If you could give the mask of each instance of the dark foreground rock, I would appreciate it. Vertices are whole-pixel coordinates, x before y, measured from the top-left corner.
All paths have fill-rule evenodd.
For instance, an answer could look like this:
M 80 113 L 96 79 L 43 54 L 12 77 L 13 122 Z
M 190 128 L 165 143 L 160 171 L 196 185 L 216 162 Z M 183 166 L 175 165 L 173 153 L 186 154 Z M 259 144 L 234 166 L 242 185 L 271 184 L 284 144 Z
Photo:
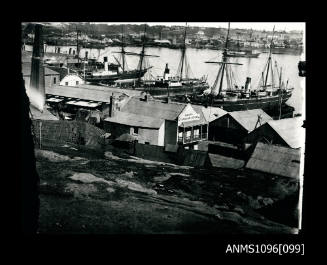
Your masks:
M 241 170 L 208 170 L 150 161 L 127 156 L 121 156 L 117 153 L 90 153 L 72 148 L 59 146 L 50 150 L 40 150 L 36 151 L 37 161 L 37 169 L 41 178 L 40 189 L 40 233 L 117 234 L 196 234 L 200 233 L 235 234 L 297 233 L 297 230 L 265 216 L 259 209 L 272 205 L 293 193 L 298 188 L 296 183 L 283 179 L 266 177 L 259 175 L 252 175 Z

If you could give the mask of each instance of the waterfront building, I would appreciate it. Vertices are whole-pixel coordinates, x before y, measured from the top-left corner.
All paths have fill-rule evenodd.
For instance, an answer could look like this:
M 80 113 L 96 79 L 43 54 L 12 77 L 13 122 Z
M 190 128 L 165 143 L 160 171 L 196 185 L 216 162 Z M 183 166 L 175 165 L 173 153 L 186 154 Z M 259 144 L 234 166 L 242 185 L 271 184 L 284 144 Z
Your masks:
M 296 149 L 304 146 L 305 130 L 302 126 L 303 124 L 303 117 L 296 117 L 294 118 L 290 118 L 278 120 L 271 120 L 249 133 L 244 139 L 244 143 L 256 144 L 254 143 L 260 142 L 278 145 Z
M 63 86 L 77 86 L 81 84 L 84 84 L 85 82 L 79 75 L 75 74 L 68 74 L 60 81 L 60 85 Z
M 286 147 L 268 144 L 261 143 L 257 143 L 255 148 L 246 165 L 245 168 L 248 169 L 265 173 L 271 175 L 276 176 L 280 176 L 290 178 L 299 179 L 300 167 L 300 161 L 301 153 L 300 149 L 294 149 Z
M 200 141 L 207 140 L 208 134 L 208 123 L 202 111 L 203 107 L 189 104 L 172 102 L 164 102 L 148 99 L 147 95 L 143 98 L 130 98 L 128 102 L 122 107 L 120 111 L 112 110 L 110 116 L 104 120 L 104 128 L 107 132 L 111 133 L 114 138 L 120 137 L 120 134 L 127 133 L 139 135 L 143 143 L 162 146 L 179 144 L 184 146 L 185 149 L 198 149 L 198 144 Z
M 59 84 L 60 80 L 60 73 L 57 72 L 47 67 L 44 67 L 44 72 L 45 86 L 47 87 L 51 87 L 55 85 Z M 26 62 L 22 63 L 22 68 L 23 78 L 25 82 L 25 87 L 29 87 L 30 83 L 31 75 L 31 62 Z
M 239 111 L 229 112 L 222 116 L 210 122 L 209 129 L 209 140 L 216 141 L 220 141 L 233 144 L 239 144 L 243 142 L 244 137 L 248 135 L 251 131 L 264 124 L 268 121 L 273 120 L 270 116 L 261 109 L 253 109 L 251 110 Z

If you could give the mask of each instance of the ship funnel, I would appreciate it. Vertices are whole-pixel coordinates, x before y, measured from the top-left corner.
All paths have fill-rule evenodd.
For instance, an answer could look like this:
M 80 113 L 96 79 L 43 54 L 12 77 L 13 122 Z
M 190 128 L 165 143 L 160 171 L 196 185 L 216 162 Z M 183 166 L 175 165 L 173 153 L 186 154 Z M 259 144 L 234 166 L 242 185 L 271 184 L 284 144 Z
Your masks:
M 251 79 L 252 78 L 248 77 L 246 79 L 245 87 L 245 91 L 252 89 L 251 88 Z
M 169 72 L 170 74 L 170 69 L 168 67 L 168 63 L 166 63 L 166 67 L 165 67 L 163 79 L 166 80 L 168 80 Z
M 42 112 L 45 104 L 45 87 L 44 70 L 43 61 L 44 53 L 44 49 L 42 31 L 42 24 L 36 24 L 34 30 L 35 31 L 32 57 L 31 68 L 31 75 L 29 93 L 30 103 Z
M 108 61 L 108 57 L 104 57 L 104 69 L 105 71 L 109 71 Z

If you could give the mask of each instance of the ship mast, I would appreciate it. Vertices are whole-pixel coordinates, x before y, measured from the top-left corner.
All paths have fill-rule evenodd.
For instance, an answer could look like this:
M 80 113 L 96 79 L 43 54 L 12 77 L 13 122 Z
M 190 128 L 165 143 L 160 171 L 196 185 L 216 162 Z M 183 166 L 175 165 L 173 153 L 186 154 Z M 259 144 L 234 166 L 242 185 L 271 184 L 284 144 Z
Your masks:
M 179 77 L 180 81 L 182 80 L 182 76 L 183 72 L 184 62 L 186 50 L 186 38 L 187 22 L 186 25 L 184 33 L 184 36 L 182 50 L 181 63 L 180 78 Z
M 208 61 L 205 63 L 213 63 L 222 64 L 221 68 L 219 70 L 215 81 L 211 89 L 212 93 L 214 90 L 217 86 L 217 85 L 219 81 L 219 89 L 217 95 L 217 96 L 221 94 L 223 82 L 223 80 L 225 72 L 226 70 L 226 74 L 227 82 L 231 81 L 232 75 L 231 76 L 228 72 L 227 65 L 243 65 L 239 63 L 234 63 L 226 61 L 228 60 L 227 54 L 228 48 L 228 40 L 230 28 L 230 21 L 228 24 L 227 37 L 226 35 L 225 49 L 224 47 L 222 62 L 214 62 Z M 220 81 L 219 79 L 220 77 Z
M 124 74 L 125 71 L 125 57 L 124 42 L 124 27 L 122 24 L 122 44 L 121 48 L 122 58 L 122 68 Z
M 125 51 L 123 47 L 121 52 L 112 52 L 115 53 L 121 53 L 124 55 L 128 55 L 139 56 L 140 58 L 139 63 L 137 68 L 138 74 L 137 76 L 138 80 L 138 84 L 141 80 L 142 76 L 142 69 L 145 56 L 146 57 L 160 57 L 156 55 L 151 55 L 145 54 L 145 44 L 146 26 L 147 26 L 146 23 L 144 29 L 144 33 L 143 40 L 142 49 L 140 53 L 130 52 Z M 148 67 L 148 68 L 144 70 L 147 70 L 152 67 Z M 115 57 L 116 61 L 118 60 Z M 123 67 L 125 67 L 124 64 Z
M 120 53 L 121 55 L 121 64 L 119 61 L 118 64 L 121 68 L 122 70 L 122 74 L 123 72 L 124 74 L 127 67 L 125 54 L 126 56 L 127 52 L 125 50 L 125 44 L 124 29 L 124 25 L 122 25 L 122 29 L 121 44 L 121 51 L 115 52 L 111 52 L 114 53 Z M 117 61 L 116 57 L 114 55 L 115 60 Z
M 223 59 L 222 72 L 219 88 L 218 95 L 220 95 L 222 89 L 223 79 L 225 67 L 227 60 L 227 54 L 228 44 L 228 40 L 230 28 L 230 22 L 228 22 L 228 29 L 226 39 L 224 52 L 223 50 Z
M 271 65 L 271 60 L 272 48 L 274 33 L 275 26 L 274 25 L 272 37 L 270 45 L 269 54 L 267 66 L 267 70 L 265 79 L 264 84 L 264 86 L 266 89 L 268 77 L 270 65 Z
M 76 39 L 77 45 L 76 43 L 77 49 L 77 53 L 78 65 L 79 63 L 79 49 L 80 51 L 79 43 L 79 39 L 78 39 L 80 32 L 81 31 L 77 29 L 77 25 L 76 28 Z
M 140 54 L 139 69 L 139 73 L 138 82 L 142 81 L 141 80 L 142 74 L 142 69 L 143 61 L 145 54 L 145 44 L 146 28 L 146 23 L 144 26 L 144 33 L 143 38 L 142 49 Z

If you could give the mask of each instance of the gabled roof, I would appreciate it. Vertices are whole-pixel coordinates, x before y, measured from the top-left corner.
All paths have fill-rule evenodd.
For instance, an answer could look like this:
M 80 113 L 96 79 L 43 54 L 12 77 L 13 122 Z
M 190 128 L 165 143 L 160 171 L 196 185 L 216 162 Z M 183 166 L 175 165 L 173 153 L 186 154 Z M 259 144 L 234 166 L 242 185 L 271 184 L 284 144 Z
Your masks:
M 268 121 L 272 120 L 272 118 L 266 113 L 261 109 L 253 109 L 251 110 L 239 111 L 235 111 L 227 113 L 226 115 L 230 115 L 235 120 L 244 128 L 249 132 L 250 132 L 255 129 L 256 124 L 257 124 L 259 114 L 261 117 L 261 126 L 262 125 Z M 260 123 L 256 126 L 259 127 Z
M 220 108 L 216 107 L 212 107 L 208 106 L 209 107 L 202 107 L 202 111 L 205 118 L 208 122 L 211 122 L 216 119 L 226 114 L 227 112 L 224 110 Z
M 102 102 L 110 102 L 110 97 L 113 93 L 116 96 L 124 95 L 131 96 L 141 96 L 141 91 L 114 88 L 89 85 L 82 84 L 77 86 L 68 86 L 70 87 L 57 85 L 50 87 L 46 87 L 46 94 L 51 95 L 66 97 Z
M 135 98 L 131 98 L 127 104 L 123 107 L 121 111 L 124 112 L 131 113 L 144 116 L 150 116 L 153 118 L 169 120 L 175 121 L 184 108 L 185 108 L 186 104 L 182 103 L 165 103 L 155 100 L 151 100 L 143 101 L 139 99 Z
M 34 120 L 59 120 L 59 118 L 58 118 L 47 110 L 45 106 L 43 111 L 44 112 L 42 112 L 35 107 L 31 104 L 30 105 L 30 109 L 32 116 L 30 117 Z
M 238 169 L 243 167 L 245 163 L 243 160 L 236 159 L 231 157 L 228 157 L 217 154 L 208 153 L 208 158 L 210 162 L 210 164 L 214 167 L 225 168 L 229 168 Z
M 113 123 L 121 124 L 125 125 L 138 127 L 145 128 L 152 128 L 159 129 L 162 124 L 165 121 L 162 119 L 154 118 L 147 116 L 139 115 L 131 113 L 122 112 L 118 111 L 120 112 L 115 112 L 114 116 L 106 118 L 105 121 Z
M 246 165 L 246 168 L 276 175 L 288 177 L 293 178 L 299 178 L 300 166 L 300 149 L 294 149 L 286 147 L 265 144 L 258 142 L 255 149 Z
M 289 118 L 285 119 L 268 121 L 269 126 L 288 144 L 291 148 L 299 148 L 303 146 L 305 141 L 305 129 L 302 127 L 303 123 L 303 118 L 299 117 L 295 117 L 297 118 Z

